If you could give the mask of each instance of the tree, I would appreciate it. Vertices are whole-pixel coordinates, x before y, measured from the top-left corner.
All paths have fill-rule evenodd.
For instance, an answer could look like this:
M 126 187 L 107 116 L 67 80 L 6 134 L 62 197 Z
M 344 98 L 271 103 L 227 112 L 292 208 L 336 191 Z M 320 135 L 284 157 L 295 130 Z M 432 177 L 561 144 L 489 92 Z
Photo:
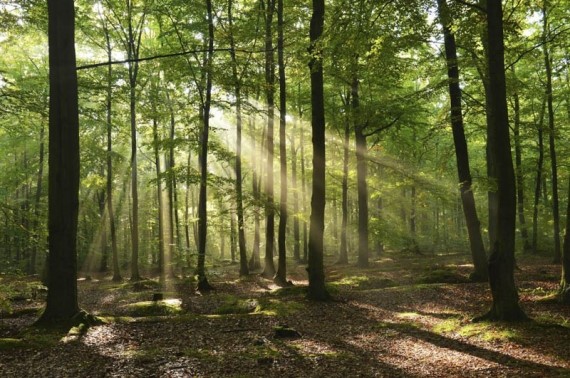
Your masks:
M 446 0 L 438 0 L 438 15 L 443 29 L 445 54 L 449 82 L 450 116 L 454 142 L 461 197 L 469 238 L 471 252 L 475 270 L 471 277 L 475 280 L 486 281 L 488 277 L 486 257 L 474 195 L 472 188 L 472 179 L 470 170 L 468 150 L 464 130 L 461 99 L 461 89 L 459 83 L 459 73 L 456 49 L 455 37 L 452 31 L 452 26 Z
M 236 206 L 238 229 L 238 240 L 240 260 L 240 275 L 243 276 L 249 274 L 246 246 L 243 201 L 243 187 L 242 164 L 242 114 L 241 79 L 238 73 L 237 66 L 238 66 L 236 57 L 232 10 L 233 8 L 233 0 L 228 0 L 228 15 L 230 46 L 230 52 L 232 63 L 232 73 L 234 84 L 234 94 L 236 98 L 236 158 L 235 163 L 236 185 Z
M 325 188 L 325 169 L 326 165 L 325 154 L 325 121 L 323 75 L 321 36 L 323 32 L 325 9 L 325 0 L 313 0 L 312 5 L 313 12 L 310 27 L 310 47 L 311 59 L 309 65 L 311 76 L 311 103 L 312 115 L 311 119 L 313 152 L 313 174 L 310 223 L 308 257 L 308 265 L 307 269 L 309 278 L 308 297 L 313 300 L 327 300 L 330 296 L 325 286 L 325 279 L 323 262 L 324 252 L 323 234 L 324 230 Z
M 200 185 L 198 209 L 199 224 L 198 237 L 198 262 L 196 272 L 198 279 L 198 290 L 203 291 L 207 291 L 213 289 L 206 278 L 205 264 L 207 229 L 207 194 L 208 168 L 207 164 L 210 121 L 210 115 L 212 88 L 212 62 L 214 50 L 214 27 L 212 1 L 206 0 L 206 4 L 208 25 L 208 46 L 206 58 L 204 66 L 206 70 L 206 80 L 205 99 L 202 105 L 201 114 L 202 128 L 200 138 L 200 144 L 201 144 L 199 157 L 200 167 Z
M 280 214 L 278 230 L 278 268 L 274 280 L 279 286 L 287 286 L 288 284 L 286 277 L 287 266 L 286 265 L 286 231 L 288 215 L 287 201 L 288 191 L 287 168 L 286 141 L 286 83 L 284 53 L 284 45 L 283 0 L 277 0 L 278 32 L 278 60 L 279 82 L 279 140 L 280 162 Z
M 488 62 L 489 72 L 490 97 L 488 102 L 493 121 L 489 126 L 495 140 L 492 153 L 497 173 L 497 182 L 498 186 L 497 195 L 498 200 L 497 217 L 497 236 L 492 246 L 489 262 L 489 280 L 493 301 L 490 311 L 474 320 L 488 320 L 515 321 L 526 320 L 527 316 L 520 307 L 518 293 L 514 279 L 514 270 L 515 262 L 514 257 L 515 243 L 516 209 L 515 178 L 510 145 L 508 113 L 506 98 L 506 83 L 504 65 L 503 19 L 501 0 L 490 0 L 487 4 L 487 34 L 489 46 Z
M 74 37 L 74 2 L 70 0 L 48 0 L 48 24 L 50 84 L 49 147 L 49 200 L 48 217 L 49 239 L 49 256 L 48 260 L 49 270 L 47 305 L 38 322 L 42 324 L 69 322 L 79 313 L 77 294 L 77 252 L 76 248 L 79 199 L 79 125 L 77 80 Z
M 274 265 L 273 258 L 275 231 L 274 186 L 274 173 L 273 169 L 274 147 L 274 90 L 275 74 L 273 44 L 272 23 L 275 7 L 275 0 L 261 0 L 261 7 L 265 14 L 265 90 L 267 110 L 267 129 L 265 146 L 267 155 L 266 162 L 265 193 L 266 197 L 265 201 L 266 229 L 265 261 L 263 275 L 268 278 L 273 278 L 276 272 Z

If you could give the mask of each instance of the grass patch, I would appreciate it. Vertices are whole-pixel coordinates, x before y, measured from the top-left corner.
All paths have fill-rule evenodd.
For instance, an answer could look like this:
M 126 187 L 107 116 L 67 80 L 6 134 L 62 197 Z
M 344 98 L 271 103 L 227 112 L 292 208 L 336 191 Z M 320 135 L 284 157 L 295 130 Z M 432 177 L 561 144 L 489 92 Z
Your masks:
M 284 297 L 305 296 L 307 293 L 307 287 L 305 286 L 291 286 L 289 287 L 285 287 L 276 289 L 271 291 L 270 294 L 279 297 Z
M 28 345 L 25 341 L 21 339 L 9 338 L 0 338 L 0 351 L 5 350 L 9 350 L 19 348 L 24 348 L 28 346 Z

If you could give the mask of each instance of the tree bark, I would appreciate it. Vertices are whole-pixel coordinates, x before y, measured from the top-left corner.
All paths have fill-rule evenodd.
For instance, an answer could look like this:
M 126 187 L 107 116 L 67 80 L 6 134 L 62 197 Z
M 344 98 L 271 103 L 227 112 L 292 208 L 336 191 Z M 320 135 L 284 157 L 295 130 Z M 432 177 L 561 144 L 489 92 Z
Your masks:
M 288 216 L 288 203 L 287 199 L 288 195 L 287 163 L 286 144 L 286 78 L 285 73 L 284 50 L 283 0 L 277 0 L 277 14 L 278 40 L 277 44 L 278 56 L 279 90 L 279 114 L 280 118 L 279 127 L 280 176 L 280 213 L 278 231 L 278 267 L 274 279 L 275 283 L 281 286 L 287 286 L 288 284 L 286 277 L 287 272 L 286 259 L 286 232 Z
M 249 274 L 245 233 L 243 199 L 242 157 L 242 135 L 241 84 L 237 69 L 237 60 L 235 50 L 235 43 L 233 31 L 233 0 L 228 0 L 228 20 L 230 31 L 230 54 L 232 61 L 232 72 L 234 83 L 234 95 L 236 98 L 236 159 L 235 163 L 236 183 L 236 196 L 238 239 L 240 262 L 240 268 L 239 273 L 241 277 Z
M 338 264 L 348 264 L 348 250 L 347 235 L 348 213 L 348 184 L 349 162 L 350 123 L 348 116 L 344 123 L 343 157 L 343 162 L 342 191 L 342 215 L 341 224 L 340 247 Z M 345 107 L 348 107 L 351 101 L 350 92 L 348 92 L 346 98 Z
M 310 229 L 307 272 L 309 280 L 308 293 L 308 298 L 312 300 L 328 300 L 330 296 L 325 286 L 325 279 L 323 262 L 324 254 L 324 244 L 323 240 L 324 226 L 325 194 L 325 170 L 326 166 L 325 153 L 325 119 L 323 73 L 321 37 L 323 32 L 325 5 L 324 0 L 313 0 L 313 12 L 310 25 L 310 50 L 312 58 L 309 64 L 311 75 L 312 140 L 313 150 L 313 174 L 310 223 Z
M 359 81 L 355 75 L 352 82 L 351 88 L 353 117 L 355 133 L 356 152 L 357 164 L 357 181 L 358 203 L 358 235 L 359 239 L 358 248 L 358 260 L 357 265 L 360 267 L 367 267 L 369 263 L 368 216 L 368 198 L 367 175 L 367 146 L 366 137 L 364 134 L 364 125 L 359 114 Z
M 544 144 L 543 131 L 546 102 L 546 96 L 542 103 L 537 127 L 538 141 L 538 156 L 536 169 L 535 188 L 534 192 L 533 215 L 532 245 L 532 251 L 535 255 L 538 251 L 538 213 L 541 191 L 541 187 L 543 176 L 544 154 Z
M 471 276 L 473 280 L 485 282 L 488 278 L 486 253 L 481 233 L 480 224 L 475 203 L 474 194 L 472 190 L 472 179 L 470 171 L 468 148 L 464 130 L 461 99 L 461 90 L 459 82 L 459 73 L 456 49 L 455 37 L 452 31 L 452 27 L 446 0 L 438 0 L 438 12 L 441 24 L 443 28 L 445 52 L 449 84 L 450 106 L 450 115 L 455 151 L 461 198 L 464 216 L 466 221 L 471 253 L 474 266 L 474 271 Z
M 274 172 L 273 168 L 274 148 L 274 80 L 275 72 L 273 52 L 273 44 L 272 23 L 275 6 L 275 0 L 261 1 L 265 16 L 265 73 L 267 116 L 266 153 L 266 164 L 265 191 L 266 239 L 263 277 L 273 278 L 276 273 L 273 260 L 273 256 L 275 237 L 275 220 L 274 197 Z
M 37 323 L 44 324 L 53 324 L 70 323 L 79 312 L 77 296 L 77 243 L 79 175 L 80 169 L 79 140 L 78 99 L 74 36 L 74 4 L 72 0 L 48 0 L 48 27 L 50 83 L 49 134 L 49 180 L 48 205 L 49 255 L 48 262 L 49 268 L 47 306 Z
M 488 313 L 474 320 L 511 321 L 527 320 L 527 316 L 520 307 L 518 294 L 514 279 L 514 270 L 515 262 L 514 255 L 515 243 L 516 209 L 515 179 L 511 153 L 507 105 L 506 98 L 506 83 L 504 65 L 504 57 L 502 7 L 501 0 L 489 0 L 487 6 L 487 28 L 489 47 L 488 61 L 489 73 L 489 82 L 491 86 L 489 103 L 493 121 L 489 126 L 495 140 L 494 149 L 492 153 L 497 171 L 498 187 L 497 238 L 493 246 L 489 262 L 489 280 L 493 301 L 492 306 Z
M 513 134 L 515 146 L 515 166 L 517 195 L 517 210 L 521 237 L 523 245 L 523 252 L 528 252 L 532 249 L 529 240 L 528 231 L 526 223 L 526 219 L 524 211 L 524 179 L 522 169 L 522 154 L 520 130 L 521 123 L 520 106 L 520 100 L 518 92 L 515 87 L 513 94 L 514 106 L 514 123 Z M 516 78 L 515 65 L 511 69 Z
M 553 259 L 553 263 L 561 263 L 560 227 L 560 221 L 559 208 L 557 162 L 555 143 L 555 126 L 553 100 L 552 73 L 551 60 L 548 47 L 547 38 L 549 33 L 549 29 L 547 13 L 547 2 L 544 2 L 542 10 L 543 24 L 543 53 L 545 66 L 546 82 L 546 90 L 549 130 L 549 146 L 551 162 L 552 184 L 552 197 L 554 252 Z
M 208 49 L 204 66 L 206 73 L 206 79 L 205 100 L 202 105 L 201 113 L 202 123 L 202 128 L 200 140 L 200 154 L 199 158 L 200 166 L 200 185 L 198 209 L 198 216 L 199 220 L 198 231 L 198 260 L 196 273 L 198 277 L 198 282 L 197 287 L 199 291 L 208 291 L 212 289 L 206 277 L 205 264 L 207 229 L 207 185 L 208 171 L 207 163 L 211 98 L 212 84 L 212 61 L 214 50 L 214 28 L 212 4 L 212 0 L 206 0 L 208 27 Z

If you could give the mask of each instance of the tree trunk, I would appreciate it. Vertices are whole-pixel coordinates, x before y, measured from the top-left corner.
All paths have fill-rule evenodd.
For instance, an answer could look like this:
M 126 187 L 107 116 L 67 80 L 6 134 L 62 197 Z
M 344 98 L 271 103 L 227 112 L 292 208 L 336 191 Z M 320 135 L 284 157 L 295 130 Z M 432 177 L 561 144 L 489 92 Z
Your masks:
M 233 32 L 233 18 L 232 14 L 233 4 L 233 0 L 228 0 L 228 19 L 230 30 L 230 53 L 232 61 L 232 72 L 234 83 L 234 94 L 236 98 L 236 159 L 235 163 L 236 183 L 236 200 L 237 214 L 238 240 L 240 260 L 240 276 L 244 276 L 249 274 L 245 234 L 244 214 L 243 205 L 243 189 L 242 166 L 242 126 L 241 95 L 241 84 L 237 69 L 237 60 L 235 50 L 235 44 Z
M 555 143 L 555 127 L 553 101 L 552 74 L 551 61 L 547 41 L 549 29 L 546 5 L 544 1 L 542 10 L 543 24 L 543 51 L 545 67 L 546 81 L 546 90 L 549 130 L 549 145 L 551 162 L 552 182 L 552 200 L 554 243 L 554 250 L 553 263 L 561 263 L 560 229 L 559 200 L 558 195 L 558 186 L 557 161 Z
M 50 103 L 49 114 L 49 181 L 48 204 L 49 255 L 48 262 L 49 268 L 47 306 L 37 323 L 52 324 L 70 323 L 79 312 L 77 296 L 77 243 L 79 175 L 80 170 L 78 100 L 74 34 L 74 4 L 72 0 L 48 0 L 48 20 Z
M 287 200 L 288 192 L 287 166 L 286 143 L 286 83 L 284 53 L 283 8 L 283 0 L 277 0 L 278 36 L 277 48 L 278 52 L 279 93 L 279 113 L 280 117 L 279 128 L 280 175 L 280 213 L 278 231 L 278 267 L 274 280 L 277 285 L 284 286 L 288 285 L 286 277 L 287 270 L 286 261 L 286 232 L 288 216 Z
M 461 99 L 461 89 L 459 83 L 459 72 L 457 59 L 455 37 L 452 31 L 452 27 L 446 0 L 438 0 L 438 11 L 441 24 L 443 28 L 445 51 L 449 83 L 450 107 L 450 114 L 453 136 L 463 212 L 465 217 L 474 269 L 471 278 L 477 281 L 484 281 L 488 279 L 486 254 L 481 232 L 472 186 L 472 179 L 470 171 L 468 148 L 464 130 Z
M 250 126 L 252 145 L 252 152 L 253 154 L 252 161 L 257 162 L 259 170 L 255 169 L 254 168 L 252 176 L 252 193 L 256 207 L 254 210 L 254 234 L 252 252 L 251 258 L 248 265 L 250 271 L 261 269 L 260 256 L 260 208 L 259 204 L 261 199 L 260 196 L 260 180 L 262 168 L 261 159 L 257 159 L 257 156 L 255 146 L 255 130 L 253 116 L 250 120 Z M 263 151 L 263 143 L 261 143 L 260 151 Z M 262 140 L 264 139 L 264 135 L 262 135 Z
M 364 134 L 364 125 L 359 114 L 359 82 L 356 76 L 353 79 L 351 89 L 353 117 L 354 121 L 357 165 L 357 180 L 358 202 L 358 235 L 359 239 L 358 248 L 358 261 L 357 265 L 360 267 L 367 267 L 369 263 L 368 228 L 368 198 L 367 175 L 367 150 L 366 137 Z
M 536 255 L 538 247 L 538 213 L 541 191 L 541 187 L 543 176 L 544 152 L 544 145 L 543 130 L 546 101 L 546 96 L 542 103 L 539 119 L 537 126 L 538 142 L 538 153 L 539 153 L 537 161 L 535 184 L 533 211 L 532 252 Z
M 130 122 L 131 144 L 131 185 L 132 207 L 131 248 L 132 248 L 131 265 L 131 281 L 137 281 L 141 279 L 139 268 L 139 210 L 138 187 L 137 143 L 136 106 L 136 90 L 138 71 L 139 67 L 138 62 L 140 47 L 140 41 L 142 33 L 142 26 L 144 23 L 145 14 L 141 15 L 140 26 L 135 32 L 133 25 L 133 3 L 127 2 L 128 41 L 126 41 L 127 49 L 127 55 L 130 61 L 128 65 L 130 93 Z
M 338 264 L 348 264 L 348 251 L 347 234 L 348 212 L 348 183 L 349 161 L 350 124 L 349 118 L 347 117 L 344 123 L 343 157 L 342 194 L 342 215 L 341 226 L 340 247 Z M 348 107 L 351 101 L 350 92 L 347 93 L 345 106 Z
M 164 221 L 164 207 L 160 161 L 158 126 L 158 122 L 156 118 L 156 110 L 154 102 L 152 106 L 153 117 L 152 122 L 154 159 L 156 174 L 157 186 L 156 191 L 157 189 L 158 219 L 158 259 L 159 281 L 163 285 L 165 281 L 165 275 L 166 269 L 165 262 Z M 157 94 L 155 93 L 150 95 L 152 96 Z M 155 101 L 156 99 L 150 100 Z
M 324 255 L 324 245 L 323 241 L 325 200 L 325 170 L 326 166 L 325 153 L 325 119 L 323 73 L 322 55 L 321 46 L 318 44 L 323 32 L 325 5 L 324 0 L 313 0 L 313 12 L 310 25 L 310 50 L 312 58 L 309 64 L 311 75 L 312 141 L 313 149 L 313 187 L 311 203 L 310 228 L 308 259 L 308 265 L 307 269 L 309 278 L 308 297 L 313 300 L 327 300 L 330 296 L 326 289 L 323 261 Z
M 34 218 L 32 224 L 33 244 L 30 257 L 30 264 L 28 272 L 31 275 L 36 273 L 37 255 L 38 247 L 44 243 L 40 239 L 39 233 L 40 217 L 41 195 L 43 188 L 43 177 L 45 153 L 45 126 L 43 121 L 42 123 L 40 133 L 39 159 L 36 186 L 36 191 L 34 201 Z
M 488 1 L 487 8 L 487 15 L 489 50 L 488 59 L 490 91 L 491 97 L 489 101 L 493 122 L 489 126 L 495 139 L 494 149 L 492 153 L 497 171 L 498 183 L 498 201 L 497 238 L 493 246 L 489 262 L 489 279 L 493 302 L 489 312 L 476 320 L 520 321 L 528 318 L 519 305 L 518 294 L 514 279 L 514 271 L 515 261 L 514 257 L 516 217 L 516 200 L 514 171 L 511 154 L 506 93 L 506 84 L 504 68 L 504 55 L 502 13 L 502 5 L 499 0 Z
M 198 209 L 198 216 L 199 220 L 198 231 L 198 260 L 196 272 L 198 279 L 197 287 L 199 291 L 208 291 L 212 289 L 206 277 L 205 264 L 207 229 L 207 182 L 208 174 L 207 163 L 211 98 L 212 84 L 212 61 L 214 50 L 214 28 L 212 4 L 212 0 L 206 0 L 208 27 L 208 49 L 206 59 L 204 66 L 206 70 L 206 79 L 205 100 L 202 105 L 201 113 L 202 129 L 200 139 L 200 154 L 199 158 L 200 166 L 200 185 Z
M 301 242 L 300 233 L 299 210 L 299 193 L 297 173 L 297 151 L 295 143 L 296 130 L 297 126 L 297 122 L 295 119 L 293 126 L 291 141 L 291 154 L 292 176 L 293 207 L 294 216 L 293 219 L 293 231 L 294 245 L 293 254 L 295 262 L 299 263 L 301 260 L 300 252 Z
M 520 130 L 521 123 L 520 106 L 520 101 L 518 92 L 515 87 L 513 94 L 514 104 L 514 131 L 513 129 L 515 148 L 515 169 L 517 193 L 517 210 L 520 227 L 520 232 L 523 245 L 523 252 L 528 252 L 532 249 L 529 240 L 528 232 L 524 210 L 524 179 L 522 169 L 522 154 Z M 515 66 L 512 66 L 512 71 L 516 79 Z
M 274 185 L 274 172 L 273 168 L 274 146 L 274 83 L 275 69 L 274 64 L 272 34 L 272 22 L 275 5 L 275 0 L 268 0 L 266 5 L 264 0 L 260 2 L 264 6 L 265 16 L 265 73 L 267 116 L 266 153 L 267 158 L 266 163 L 265 192 L 266 197 L 265 202 L 266 228 L 265 263 L 262 275 L 267 278 L 273 278 L 275 274 L 275 269 L 273 259 L 275 232 Z

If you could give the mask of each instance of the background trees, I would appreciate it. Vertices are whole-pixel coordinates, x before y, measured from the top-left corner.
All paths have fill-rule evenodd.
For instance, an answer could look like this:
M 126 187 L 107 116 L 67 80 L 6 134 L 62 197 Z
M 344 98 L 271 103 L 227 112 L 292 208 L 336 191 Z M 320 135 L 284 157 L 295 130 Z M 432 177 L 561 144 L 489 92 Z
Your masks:
M 476 249 L 481 251 L 492 230 L 486 192 L 495 193 L 498 181 L 487 176 L 488 113 L 487 45 L 481 42 L 487 16 L 480 7 L 449 1 L 441 19 L 435 17 L 438 1 L 330 1 L 321 34 L 310 39 L 310 8 L 301 1 L 238 1 L 186 2 L 171 0 L 162 2 L 76 2 L 81 146 L 80 204 L 77 245 L 79 268 L 90 273 L 107 265 L 110 252 L 117 280 L 121 269 L 137 280 L 139 262 L 145 274 L 154 270 L 188 276 L 199 264 L 198 275 L 205 278 L 208 267 L 225 262 L 221 251 L 239 250 L 242 275 L 250 253 L 254 273 L 259 271 L 259 249 L 265 249 L 267 274 L 274 277 L 274 221 L 279 217 L 279 251 L 298 262 L 307 257 L 311 196 L 325 209 L 322 223 L 324 260 L 368 264 L 377 257 L 370 253 L 372 249 L 420 255 L 467 251 L 478 223 L 464 218 L 455 171 L 461 165 L 461 193 L 473 197 L 472 212 L 479 214 L 480 232 Z M 554 230 L 557 206 L 566 207 L 568 170 L 555 168 L 567 165 L 568 76 L 565 19 L 569 13 L 563 1 L 505 3 L 504 30 L 507 105 L 515 155 L 515 172 L 519 234 L 515 237 L 513 250 L 525 252 L 527 219 L 533 219 L 532 251 L 554 255 L 558 231 Z M 7 3 L 2 20 L 2 48 L 0 143 L 2 147 L 0 190 L 0 254 L 3 268 L 32 272 L 43 269 L 47 234 L 45 169 L 45 128 L 47 120 L 47 62 L 45 18 L 34 4 Z M 322 51 L 323 115 L 311 102 L 310 74 L 315 75 Z M 326 172 L 317 149 L 312 147 L 312 116 L 327 119 L 319 128 L 319 148 L 326 143 Z M 462 116 L 463 127 L 450 125 L 449 81 L 462 96 L 452 106 L 451 122 Z M 280 112 L 279 150 L 273 146 L 274 110 Z M 444 57 L 444 43 L 453 31 L 457 55 Z M 446 60 L 462 68 L 460 78 L 449 78 Z M 453 143 L 458 130 L 462 128 L 468 147 Z M 453 156 L 469 156 L 468 171 Z M 274 47 L 278 48 L 279 73 L 275 71 Z M 316 194 L 314 186 L 323 180 L 325 185 Z M 485 262 L 475 264 L 482 276 Z M 258 222 L 264 212 L 268 222 Z M 560 229 L 568 222 L 561 216 Z

